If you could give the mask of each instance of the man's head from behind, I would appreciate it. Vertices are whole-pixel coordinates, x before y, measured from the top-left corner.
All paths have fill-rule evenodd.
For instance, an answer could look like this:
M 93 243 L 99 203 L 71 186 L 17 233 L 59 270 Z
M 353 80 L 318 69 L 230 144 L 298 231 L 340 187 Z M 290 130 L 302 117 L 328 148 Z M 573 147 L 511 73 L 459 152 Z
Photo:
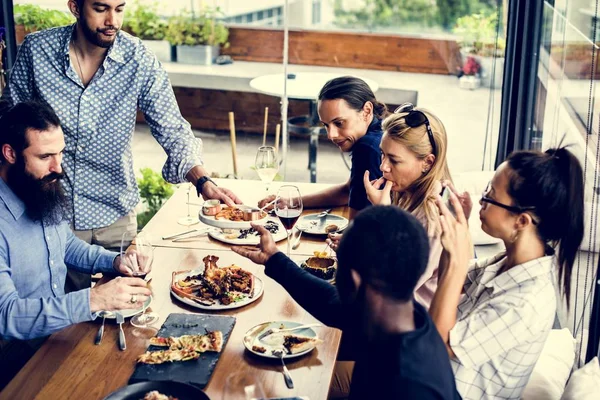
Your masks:
M 108 48 L 112 45 L 123 23 L 125 0 L 69 0 L 68 4 L 72 14 L 76 17 L 79 25 L 87 41 L 99 47 Z
M 35 220 L 40 220 L 52 224 L 57 223 L 64 220 L 67 202 L 60 180 L 64 177 L 61 165 L 65 142 L 59 119 L 51 108 L 44 104 L 33 102 L 20 103 L 12 107 L 5 102 L 0 102 L 0 159 L 2 163 L 0 169 L 7 184 L 24 203 L 30 216 Z
M 342 301 L 346 303 L 361 302 L 367 290 L 395 303 L 406 303 L 412 301 L 416 284 L 426 269 L 429 253 L 429 244 L 427 235 L 423 227 L 413 216 L 397 207 L 391 206 L 373 206 L 361 212 L 354 220 L 349 228 L 344 234 L 339 246 L 337 253 L 339 267 L 336 279 L 336 284 Z

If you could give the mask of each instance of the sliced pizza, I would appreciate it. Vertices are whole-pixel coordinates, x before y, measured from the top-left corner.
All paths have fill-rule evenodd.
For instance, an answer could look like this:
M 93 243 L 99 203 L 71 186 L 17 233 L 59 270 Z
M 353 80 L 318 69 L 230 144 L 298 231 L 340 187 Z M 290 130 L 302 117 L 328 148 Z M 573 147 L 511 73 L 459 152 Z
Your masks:
M 150 344 L 156 346 L 167 347 L 171 350 L 175 350 L 185 348 L 192 348 L 199 352 L 204 352 L 208 351 L 219 352 L 222 350 L 223 340 L 223 335 L 221 331 L 210 331 L 203 335 L 185 335 L 178 337 L 167 337 L 169 338 L 154 337 L 150 339 Z
M 193 349 L 184 349 L 172 350 L 148 351 L 138 357 L 138 362 L 148 364 L 162 364 L 167 362 L 184 361 L 194 360 L 199 358 L 201 354 Z
M 309 350 L 313 348 L 317 345 L 323 343 L 323 341 L 317 338 L 308 337 L 293 335 L 284 335 L 284 340 L 283 347 L 287 350 L 289 354 L 295 354 L 303 352 Z

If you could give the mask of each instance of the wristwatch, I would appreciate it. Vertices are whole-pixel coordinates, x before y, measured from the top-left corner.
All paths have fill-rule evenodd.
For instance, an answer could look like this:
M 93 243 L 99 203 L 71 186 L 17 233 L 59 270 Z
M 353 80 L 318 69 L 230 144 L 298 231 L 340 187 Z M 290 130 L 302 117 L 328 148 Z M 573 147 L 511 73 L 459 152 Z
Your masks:
M 210 182 L 214 184 L 216 186 L 218 186 L 211 178 L 205 175 L 197 180 L 196 186 L 198 198 L 199 197 L 202 195 L 202 189 L 204 185 L 206 182 Z

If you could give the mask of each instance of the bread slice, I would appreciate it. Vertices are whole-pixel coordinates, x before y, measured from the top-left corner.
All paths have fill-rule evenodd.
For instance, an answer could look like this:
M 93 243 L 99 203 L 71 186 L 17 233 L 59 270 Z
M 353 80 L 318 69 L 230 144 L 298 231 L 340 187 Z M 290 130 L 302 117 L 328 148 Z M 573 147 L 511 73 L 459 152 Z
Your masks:
M 291 335 L 284 336 L 284 340 L 283 347 L 287 350 L 289 354 L 295 354 L 300 353 L 313 348 L 317 345 L 323 343 L 323 341 L 317 338 L 305 337 L 303 336 Z

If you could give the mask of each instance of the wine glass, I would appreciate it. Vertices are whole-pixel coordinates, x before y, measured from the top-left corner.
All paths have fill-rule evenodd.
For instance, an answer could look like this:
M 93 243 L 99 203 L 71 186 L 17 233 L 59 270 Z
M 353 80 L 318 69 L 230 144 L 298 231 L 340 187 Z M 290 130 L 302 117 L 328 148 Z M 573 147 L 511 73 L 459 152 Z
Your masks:
M 301 215 L 303 210 L 303 205 L 301 196 L 298 187 L 290 185 L 284 185 L 278 191 L 275 202 L 275 212 L 286 230 L 287 236 L 287 255 L 290 256 L 291 233 L 294 226 L 298 219 Z
M 266 398 L 262 386 L 255 376 L 248 373 L 239 372 L 235 372 L 228 375 L 226 379 L 224 391 L 222 399 L 225 400 L 257 400 Z
M 198 217 L 195 217 L 191 215 L 190 210 L 190 194 L 193 185 L 190 184 L 188 187 L 187 194 L 187 216 L 179 218 L 177 222 L 181 225 L 188 226 L 194 225 L 198 223 L 199 223 L 199 221 Z
M 266 185 L 266 190 L 268 193 L 269 185 L 274 179 L 278 172 L 279 166 L 277 160 L 277 156 L 275 147 L 270 146 L 261 146 L 258 150 L 256 155 L 255 164 L 255 168 L 260 178 Z
M 129 245 L 127 239 L 127 233 L 123 233 L 121 241 L 121 262 L 131 271 L 131 275 L 145 280 L 147 274 L 144 270 L 148 267 L 152 266 L 154 254 L 154 248 L 148 235 L 140 232 L 135 239 L 135 250 Z M 157 313 L 153 312 L 146 312 L 147 307 L 145 306 L 140 314 L 134 316 L 131 320 L 131 324 L 136 327 L 143 328 L 156 322 L 159 317 Z

